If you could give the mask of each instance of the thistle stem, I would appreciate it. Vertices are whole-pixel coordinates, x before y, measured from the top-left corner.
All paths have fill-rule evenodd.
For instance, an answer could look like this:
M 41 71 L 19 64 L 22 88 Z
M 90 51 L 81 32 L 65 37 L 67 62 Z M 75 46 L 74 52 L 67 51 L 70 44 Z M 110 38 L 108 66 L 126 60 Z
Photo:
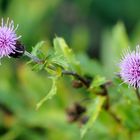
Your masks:
M 38 63 L 42 63 L 43 61 L 37 57 L 33 55 L 25 50 L 24 55 L 25 55 L 33 60 L 34 62 Z
M 137 87 L 136 90 L 135 89 L 137 97 L 140 102 L 140 96 L 139 89 Z
M 118 119 L 118 116 L 115 116 L 117 115 L 113 113 L 115 112 L 113 112 L 109 109 L 108 111 L 110 115 L 114 118 L 115 121 L 116 119 L 116 123 L 117 121 L 120 125 L 121 121 L 119 117 Z
M 77 79 L 79 80 L 88 88 L 90 84 L 90 82 L 86 79 L 75 72 L 71 71 L 67 71 L 63 70 L 62 73 L 64 75 L 69 75 L 73 76 Z

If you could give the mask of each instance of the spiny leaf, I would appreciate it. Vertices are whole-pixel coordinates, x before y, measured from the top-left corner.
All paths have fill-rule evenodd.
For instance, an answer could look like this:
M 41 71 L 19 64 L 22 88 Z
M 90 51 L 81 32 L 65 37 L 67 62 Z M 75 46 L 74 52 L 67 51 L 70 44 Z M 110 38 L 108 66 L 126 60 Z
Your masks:
M 81 138 L 83 138 L 88 130 L 93 126 L 93 124 L 96 120 L 101 110 L 103 104 L 105 100 L 105 97 L 99 96 L 97 96 L 92 104 L 90 104 L 88 114 L 89 114 L 89 118 L 88 122 L 84 125 L 83 126 L 81 129 Z
M 51 89 L 47 95 L 38 103 L 37 102 L 36 109 L 38 110 L 43 103 L 49 99 L 50 99 L 56 94 L 57 90 L 56 82 L 56 78 L 52 78 L 52 85 Z

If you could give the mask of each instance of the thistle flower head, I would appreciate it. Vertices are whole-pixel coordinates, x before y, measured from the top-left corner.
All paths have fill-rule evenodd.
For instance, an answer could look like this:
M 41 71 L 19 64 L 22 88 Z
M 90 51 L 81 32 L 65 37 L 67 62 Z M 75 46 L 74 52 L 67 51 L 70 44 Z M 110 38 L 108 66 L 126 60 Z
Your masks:
M 8 56 L 9 58 L 10 54 L 14 54 L 16 51 L 16 43 L 21 36 L 17 36 L 16 31 L 18 27 L 18 24 L 15 28 L 14 26 L 14 22 L 13 21 L 9 21 L 9 17 L 6 22 L 6 24 L 3 20 L 2 18 L 0 29 L 0 58 L 5 57 L 3 56 Z
M 136 87 L 134 88 L 139 88 L 140 86 L 140 49 L 139 45 L 137 45 L 135 50 L 131 52 L 128 48 L 128 50 L 124 52 L 123 56 L 119 65 L 120 67 L 120 75 L 123 81 L 131 86 Z

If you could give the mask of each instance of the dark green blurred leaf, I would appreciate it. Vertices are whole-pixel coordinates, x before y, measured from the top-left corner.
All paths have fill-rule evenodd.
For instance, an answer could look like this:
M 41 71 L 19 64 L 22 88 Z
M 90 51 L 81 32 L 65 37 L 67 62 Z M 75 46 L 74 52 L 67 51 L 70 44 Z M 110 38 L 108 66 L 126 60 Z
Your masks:
M 100 63 L 96 60 L 94 59 L 90 59 L 87 54 L 83 53 L 79 53 L 81 54 L 77 54 L 77 57 L 80 62 L 81 68 L 83 73 L 86 75 L 93 77 L 96 75 L 100 75 L 98 74 L 103 75 L 104 73 L 103 68 Z
M 109 77 L 113 77 L 113 76 L 117 70 L 118 70 L 117 65 L 118 64 L 120 60 L 119 59 L 121 58 L 122 52 L 124 49 L 128 48 L 129 43 L 127 35 L 125 29 L 124 25 L 120 22 L 118 22 L 114 28 L 110 31 L 106 31 L 104 32 L 102 40 L 103 40 L 102 45 L 101 56 L 102 60 L 106 73 L 107 76 Z
M 77 52 L 86 52 L 88 48 L 87 48 L 89 45 L 90 40 L 89 31 L 87 27 L 83 26 L 79 26 L 75 28 L 72 33 L 72 37 L 71 41 L 72 39 L 71 43 L 72 41 L 71 45 L 73 49 Z

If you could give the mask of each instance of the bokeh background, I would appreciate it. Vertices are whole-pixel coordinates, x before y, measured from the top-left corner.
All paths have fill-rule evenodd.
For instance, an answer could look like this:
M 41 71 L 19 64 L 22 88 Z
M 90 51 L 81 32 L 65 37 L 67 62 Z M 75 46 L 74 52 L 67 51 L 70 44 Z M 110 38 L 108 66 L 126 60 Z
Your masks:
M 114 76 L 114 64 L 120 54 L 120 51 L 127 46 L 135 47 L 136 45 L 140 43 L 140 0 L 59 0 L 0 0 L 0 17 L 5 19 L 9 17 L 14 20 L 15 24 L 20 24 L 17 33 L 22 36 L 21 40 L 23 44 L 25 44 L 27 50 L 30 52 L 33 46 L 40 41 L 45 40 L 48 46 L 52 46 L 52 41 L 55 36 L 60 36 L 64 38 L 68 44 L 74 51 L 82 66 L 84 73 L 89 76 L 93 76 L 97 74 L 104 75 L 109 78 Z M 71 84 L 71 80 L 68 78 L 60 79 L 58 92 L 54 99 L 47 101 L 37 112 L 35 109 L 36 105 L 48 92 L 52 83 L 47 77 L 45 72 L 34 72 L 29 65 L 26 64 L 28 58 L 24 57 L 20 59 L 2 59 L 2 64 L 0 67 L 0 140 L 57 140 L 61 139 L 64 140 L 80 140 L 80 135 L 78 123 L 71 124 L 67 122 L 66 108 L 70 105 L 81 100 L 86 97 L 87 93 L 84 88 L 82 89 L 74 89 Z M 135 112 L 138 110 L 132 110 L 126 116 L 120 111 L 122 115 L 127 120 L 125 123 L 126 129 L 119 127 L 109 115 L 103 112 L 93 127 L 84 138 L 86 140 L 122 140 L 131 138 L 135 140 L 140 140 L 140 133 L 137 131 L 139 123 L 139 115 L 133 117 L 133 111 Z M 118 100 L 122 97 L 126 99 L 124 103 L 128 105 L 132 96 L 131 94 L 125 95 L 118 93 L 120 95 L 111 95 Z M 120 50 L 116 49 L 119 45 Z M 125 109 L 126 113 L 128 111 L 126 107 Z M 131 91 L 127 90 L 128 94 Z M 106 125 L 110 122 L 110 125 Z

